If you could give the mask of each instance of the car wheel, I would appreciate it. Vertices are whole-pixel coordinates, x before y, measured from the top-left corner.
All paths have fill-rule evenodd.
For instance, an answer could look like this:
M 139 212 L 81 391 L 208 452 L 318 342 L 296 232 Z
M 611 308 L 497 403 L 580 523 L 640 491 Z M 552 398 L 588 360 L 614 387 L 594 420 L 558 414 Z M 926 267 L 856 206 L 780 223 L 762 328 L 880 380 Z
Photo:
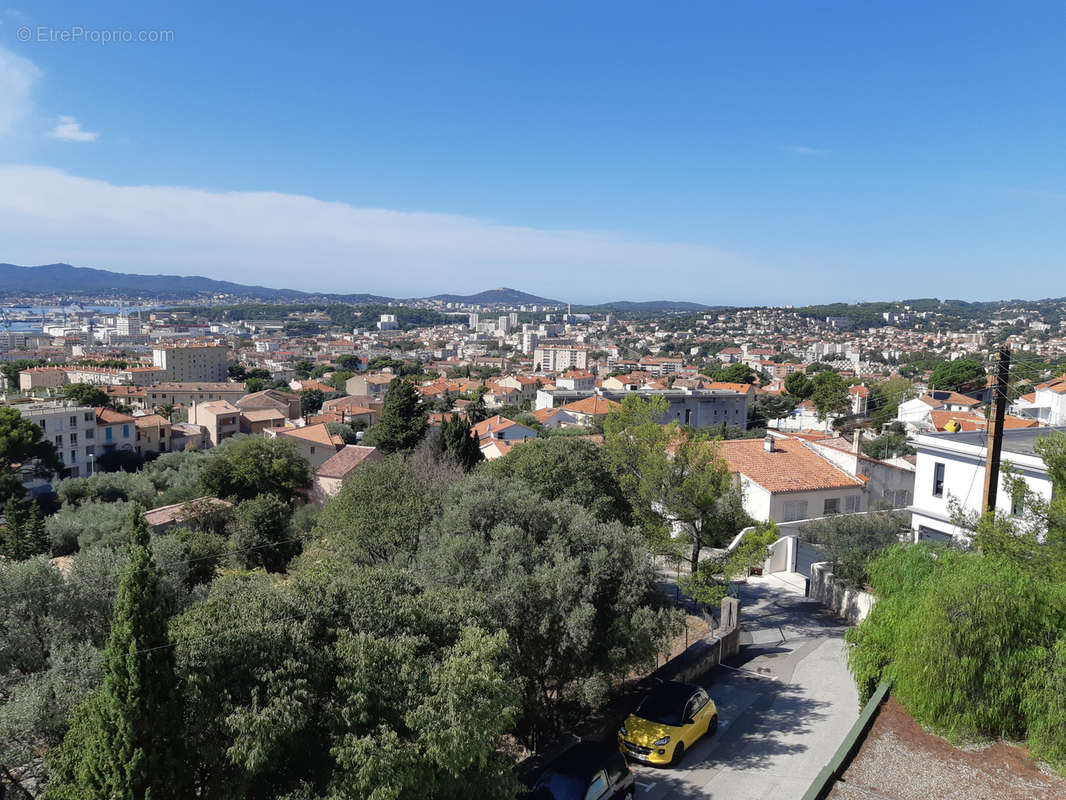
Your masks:
M 677 765 L 681 760 L 685 751 L 685 746 L 683 742 L 679 742 L 675 748 L 673 754 L 670 764 L 673 766 Z
M 713 735 L 716 733 L 718 726 L 718 716 L 716 713 L 712 718 L 708 726 L 707 733 L 709 735 Z

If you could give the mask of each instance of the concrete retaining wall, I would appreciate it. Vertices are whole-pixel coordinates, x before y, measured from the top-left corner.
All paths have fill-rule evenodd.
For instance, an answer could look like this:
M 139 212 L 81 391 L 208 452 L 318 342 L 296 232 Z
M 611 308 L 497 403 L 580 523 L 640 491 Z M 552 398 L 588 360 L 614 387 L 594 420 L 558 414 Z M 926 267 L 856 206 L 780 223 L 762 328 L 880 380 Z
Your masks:
M 810 570 L 809 596 L 852 623 L 856 625 L 867 617 L 875 601 L 874 596 L 868 593 L 848 588 L 840 581 L 834 577 L 829 563 L 821 562 L 811 565 Z

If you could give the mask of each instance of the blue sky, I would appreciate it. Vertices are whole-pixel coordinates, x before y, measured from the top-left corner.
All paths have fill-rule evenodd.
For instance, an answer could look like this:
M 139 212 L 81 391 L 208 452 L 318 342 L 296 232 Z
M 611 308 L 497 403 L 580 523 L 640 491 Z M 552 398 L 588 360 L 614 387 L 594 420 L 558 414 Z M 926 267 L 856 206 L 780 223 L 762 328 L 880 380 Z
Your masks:
M 129 271 L 199 274 L 276 286 L 411 296 L 505 285 L 575 301 L 672 298 L 715 303 L 792 303 L 927 296 L 977 298 L 1066 296 L 1066 97 L 1066 7 L 1060 3 L 758 2 L 652 3 L 351 3 L 313 9 L 270 3 L 77 3 L 0 0 L 0 261 L 27 264 L 57 261 Z M 166 43 L 46 41 L 80 29 L 85 39 L 101 31 L 169 31 Z

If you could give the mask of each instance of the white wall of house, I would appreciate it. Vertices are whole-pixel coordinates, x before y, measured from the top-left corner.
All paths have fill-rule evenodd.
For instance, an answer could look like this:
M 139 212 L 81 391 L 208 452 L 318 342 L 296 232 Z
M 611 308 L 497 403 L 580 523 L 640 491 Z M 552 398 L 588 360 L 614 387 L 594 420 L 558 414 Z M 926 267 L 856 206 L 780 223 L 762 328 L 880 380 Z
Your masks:
M 915 475 L 913 469 L 886 464 L 873 459 L 858 456 L 854 453 L 812 442 L 807 445 L 833 463 L 852 475 L 863 474 L 869 479 L 864 487 L 860 511 L 866 511 L 877 506 L 886 504 L 895 508 L 904 508 L 910 505 L 913 499 Z
M 916 538 L 968 538 L 971 533 L 952 524 L 954 502 L 967 514 L 979 512 L 983 501 L 986 449 L 982 446 L 955 438 L 952 434 L 918 435 L 915 440 L 918 452 L 912 513 L 912 528 Z M 1039 456 L 1008 452 L 1009 440 L 1004 446 L 1000 464 L 1009 463 L 1034 494 L 1045 499 L 1051 499 L 1051 483 L 1045 466 Z M 1004 487 L 1004 475 L 1001 471 L 997 499 L 997 512 L 1008 514 L 1012 512 L 1013 499 Z M 942 480 L 938 480 L 937 465 L 942 465 Z

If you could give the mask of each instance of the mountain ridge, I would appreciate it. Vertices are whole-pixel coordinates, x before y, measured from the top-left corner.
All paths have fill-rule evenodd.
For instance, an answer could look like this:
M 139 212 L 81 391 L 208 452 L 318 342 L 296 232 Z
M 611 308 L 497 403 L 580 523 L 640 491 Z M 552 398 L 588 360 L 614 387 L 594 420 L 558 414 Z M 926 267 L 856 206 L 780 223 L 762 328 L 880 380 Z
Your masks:
M 546 298 L 509 287 L 497 287 L 472 294 L 442 293 L 426 297 L 398 298 L 365 293 L 328 293 L 250 285 L 204 277 L 157 274 L 123 273 L 91 267 L 79 267 L 64 263 L 26 266 L 0 262 L 0 294 L 122 293 L 143 297 L 152 295 L 169 298 L 193 298 L 207 294 L 229 294 L 243 297 L 279 301 L 315 301 L 320 300 L 357 305 L 364 304 L 413 303 L 434 301 L 476 305 L 511 305 L 566 306 L 568 301 Z M 710 307 L 695 303 L 668 301 L 617 301 L 603 304 L 574 304 L 575 308 L 622 311 L 694 311 Z

